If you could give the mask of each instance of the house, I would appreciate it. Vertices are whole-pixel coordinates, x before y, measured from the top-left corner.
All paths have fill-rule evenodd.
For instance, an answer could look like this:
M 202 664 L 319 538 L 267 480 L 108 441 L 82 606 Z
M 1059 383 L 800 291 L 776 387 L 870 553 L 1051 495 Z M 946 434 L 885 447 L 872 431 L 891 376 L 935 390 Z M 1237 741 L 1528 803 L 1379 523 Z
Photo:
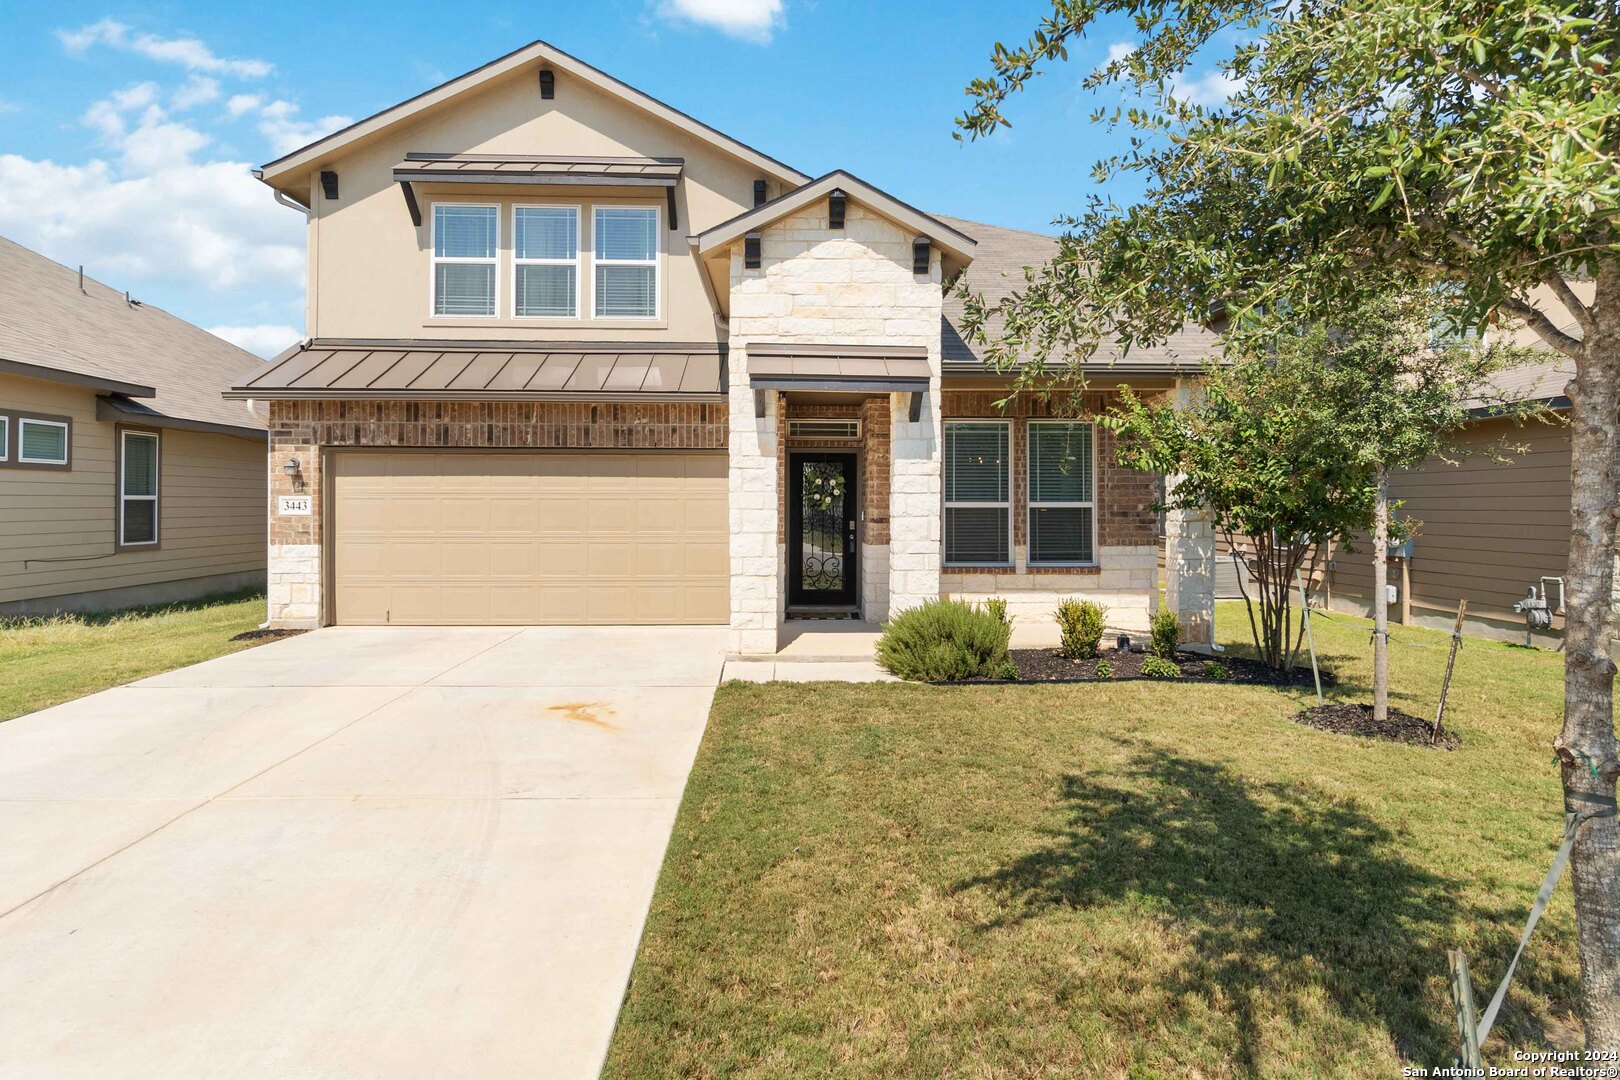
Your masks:
M 222 391 L 250 377 L 263 361 L 199 328 L 0 237 L 0 616 L 97 610 L 173 601 L 264 584 L 266 515 L 264 499 L 265 423 L 242 402 L 222 400 Z
M 963 275 L 977 288 L 1009 289 L 1050 252 L 1051 238 L 926 213 L 840 169 L 813 178 L 539 41 L 264 165 L 260 179 L 309 218 L 308 338 L 228 395 L 268 404 L 271 432 L 270 612 L 274 624 L 707 623 L 729 625 L 737 654 L 774 653 L 789 618 L 856 617 L 874 621 L 932 598 L 1007 596 L 1014 613 L 1045 621 L 1061 596 L 1093 597 L 1110 605 L 1113 623 L 1141 629 L 1157 602 L 1155 481 L 1116 467 L 1109 434 L 1082 419 L 1059 420 L 1027 396 L 1003 413 L 1006 377 L 992 373 L 960 332 L 960 306 L 945 294 Z M 1108 382 L 1174 394 L 1214 346 L 1210 335 L 1190 331 L 1160 351 L 1097 361 Z M 1170 595 L 1196 637 L 1208 633 L 1209 588 L 1172 572 Z M 1188 565 L 1207 569 L 1207 524 L 1179 524 Z M 1084 398 L 1094 413 L 1113 391 L 1096 388 Z

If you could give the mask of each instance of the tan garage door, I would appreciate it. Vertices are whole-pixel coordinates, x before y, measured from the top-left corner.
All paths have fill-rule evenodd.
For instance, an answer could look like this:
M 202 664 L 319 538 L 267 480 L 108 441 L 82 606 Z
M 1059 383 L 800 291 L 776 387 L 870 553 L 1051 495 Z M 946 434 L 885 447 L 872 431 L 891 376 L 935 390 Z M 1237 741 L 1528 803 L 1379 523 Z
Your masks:
M 338 624 L 649 624 L 724 623 L 728 616 L 727 460 L 723 454 L 384 452 L 337 451 L 332 464 L 333 618 Z

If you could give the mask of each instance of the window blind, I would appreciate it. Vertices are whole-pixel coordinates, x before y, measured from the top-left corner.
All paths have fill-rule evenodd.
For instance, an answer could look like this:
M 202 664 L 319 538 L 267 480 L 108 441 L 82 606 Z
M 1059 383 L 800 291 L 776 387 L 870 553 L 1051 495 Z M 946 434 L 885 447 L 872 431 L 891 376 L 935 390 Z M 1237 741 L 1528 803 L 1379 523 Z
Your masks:
M 946 422 L 944 429 L 945 450 L 944 461 L 945 511 L 943 537 L 945 562 L 962 564 L 1006 564 L 1011 562 L 1010 511 L 1010 429 L 1006 423 Z

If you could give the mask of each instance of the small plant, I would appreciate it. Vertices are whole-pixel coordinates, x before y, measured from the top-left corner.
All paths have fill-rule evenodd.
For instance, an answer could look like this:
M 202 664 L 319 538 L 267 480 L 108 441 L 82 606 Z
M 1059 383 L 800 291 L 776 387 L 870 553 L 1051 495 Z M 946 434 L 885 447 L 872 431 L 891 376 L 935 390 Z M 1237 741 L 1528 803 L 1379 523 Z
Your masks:
M 1103 679 L 1111 679 L 1114 675 L 1114 671 L 1110 662 L 1106 660 L 1099 660 L 1095 667 L 1094 672 L 1096 678 Z
M 1181 629 L 1175 613 L 1168 608 L 1161 607 L 1152 617 L 1150 624 L 1150 650 L 1154 656 L 1169 661 L 1174 660 L 1179 642 Z
M 1230 678 L 1231 672 L 1227 665 L 1217 660 L 1205 661 L 1202 667 L 1202 673 L 1204 677 L 1222 680 Z
M 1000 679 L 1011 681 L 1016 681 L 1022 676 L 1016 663 L 1010 659 L 1002 663 L 999 675 Z
M 1007 614 L 1007 603 L 1004 597 L 990 597 L 985 602 L 985 609 L 1002 624 L 1010 624 L 1010 620 Z
M 1107 609 L 1101 604 L 1069 598 L 1059 603 L 1055 615 L 1060 629 L 1062 654 L 1071 659 L 1089 659 L 1096 658 L 1103 633 Z
M 1141 670 L 1143 675 L 1152 678 L 1178 678 L 1182 674 L 1179 666 L 1173 662 L 1157 656 L 1147 656 L 1143 661 Z
M 962 601 L 942 599 L 928 602 L 902 612 L 887 622 L 876 646 L 878 664 L 903 680 L 945 682 L 977 677 L 1004 677 L 1011 627 L 980 606 Z

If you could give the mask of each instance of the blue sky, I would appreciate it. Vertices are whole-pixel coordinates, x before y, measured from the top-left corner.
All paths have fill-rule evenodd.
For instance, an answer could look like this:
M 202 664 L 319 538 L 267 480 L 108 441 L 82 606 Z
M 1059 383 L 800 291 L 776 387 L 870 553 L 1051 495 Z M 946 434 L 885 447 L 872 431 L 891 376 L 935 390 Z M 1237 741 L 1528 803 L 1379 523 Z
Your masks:
M 247 173 L 255 165 L 539 37 L 811 175 L 841 166 L 925 209 L 1018 228 L 1048 231 L 1055 216 L 1080 209 L 1093 186 L 1089 168 L 1118 143 L 1088 122 L 1095 99 L 1081 93 L 1079 79 L 1129 33 L 1094 38 L 1015 103 L 1015 127 L 981 143 L 955 143 L 951 121 L 967 103 L 961 88 L 987 68 L 993 42 L 1021 40 L 1048 8 L 1042 3 L 855 3 L 842 0 L 607 0 L 597 3 L 415 2 L 269 5 L 173 0 L 109 5 L 17 4 L 6 15 L 0 54 L 7 76 L 0 84 L 0 233 L 266 355 L 302 334 L 303 221 Z

